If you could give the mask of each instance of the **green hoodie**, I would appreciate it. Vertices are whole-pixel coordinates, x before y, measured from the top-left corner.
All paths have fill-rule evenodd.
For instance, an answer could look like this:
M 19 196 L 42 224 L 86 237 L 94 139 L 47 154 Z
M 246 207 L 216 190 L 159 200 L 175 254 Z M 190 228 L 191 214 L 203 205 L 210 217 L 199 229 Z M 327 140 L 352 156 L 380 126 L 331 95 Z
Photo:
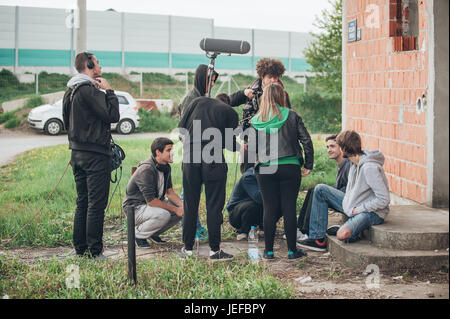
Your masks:
M 251 121 L 251 125 L 258 131 L 263 131 L 268 134 L 273 134 L 278 132 L 280 128 L 284 125 L 289 115 L 290 109 L 277 105 L 281 112 L 281 119 L 279 119 L 279 116 L 275 116 L 272 118 L 271 110 L 270 108 L 268 116 L 270 120 L 265 122 L 260 119 L 260 113 L 256 114 Z M 261 166 L 276 165 L 291 164 L 300 165 L 299 159 L 295 156 L 290 156 L 288 157 L 280 158 L 277 160 L 271 161 L 267 163 L 262 163 Z

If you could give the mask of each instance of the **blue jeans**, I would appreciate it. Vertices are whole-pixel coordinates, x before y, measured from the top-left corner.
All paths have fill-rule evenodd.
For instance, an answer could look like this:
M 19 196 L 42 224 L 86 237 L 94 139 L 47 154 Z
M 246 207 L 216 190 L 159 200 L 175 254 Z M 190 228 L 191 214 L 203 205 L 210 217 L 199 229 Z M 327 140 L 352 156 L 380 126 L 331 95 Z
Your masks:
M 345 193 L 342 192 L 330 186 L 322 184 L 318 184 L 315 188 L 311 208 L 310 221 L 309 238 L 314 239 L 320 239 L 325 237 L 326 231 L 328 224 L 328 207 L 340 212 L 343 212 L 342 204 Z M 373 212 L 364 212 L 351 217 L 341 226 L 345 226 L 351 230 L 351 239 L 356 239 L 361 232 L 373 225 L 381 224 L 384 220 L 375 213 Z

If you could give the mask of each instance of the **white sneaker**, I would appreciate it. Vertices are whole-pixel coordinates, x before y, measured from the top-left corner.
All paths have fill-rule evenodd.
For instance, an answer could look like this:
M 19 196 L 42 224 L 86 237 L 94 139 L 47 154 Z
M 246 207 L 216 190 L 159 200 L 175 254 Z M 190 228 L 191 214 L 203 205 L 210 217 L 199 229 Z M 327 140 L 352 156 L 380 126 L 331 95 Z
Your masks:
M 297 230 L 297 240 L 304 240 L 308 239 L 308 235 L 307 234 L 303 234 L 300 230 Z
M 187 258 L 193 256 L 193 251 L 191 250 L 186 250 L 185 247 L 183 247 L 181 248 L 180 257 L 184 259 L 185 258 Z
M 239 233 L 236 238 L 238 240 L 236 241 L 240 241 L 242 240 L 247 239 L 247 234 L 243 233 Z

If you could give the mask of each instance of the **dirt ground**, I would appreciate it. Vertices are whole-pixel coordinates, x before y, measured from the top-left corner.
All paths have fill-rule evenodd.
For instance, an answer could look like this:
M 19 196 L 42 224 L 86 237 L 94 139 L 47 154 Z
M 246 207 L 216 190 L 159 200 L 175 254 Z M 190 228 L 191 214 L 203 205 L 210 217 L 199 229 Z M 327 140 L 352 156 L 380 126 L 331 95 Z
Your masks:
M 411 271 L 399 273 L 384 273 L 380 274 L 378 286 L 364 270 L 346 268 L 339 263 L 328 253 L 307 251 L 308 257 L 291 261 L 287 259 L 287 247 L 280 231 L 277 235 L 274 250 L 276 258 L 272 261 L 260 260 L 259 263 L 264 263 L 270 268 L 277 279 L 292 283 L 297 290 L 300 299 L 449 299 L 448 272 L 433 272 Z M 37 259 L 48 259 L 54 257 L 62 258 L 74 254 L 73 247 L 39 248 L 28 247 L 0 251 L 0 255 L 16 256 L 28 263 L 32 263 Z M 168 243 L 158 244 L 152 244 L 150 248 L 137 248 L 136 253 L 138 261 L 137 267 L 139 270 L 139 260 L 158 257 L 179 252 L 182 246 L 179 241 L 162 236 Z M 246 253 L 248 243 L 235 241 L 223 241 L 221 246 L 223 250 L 236 256 Z M 126 258 L 127 245 L 125 241 L 123 244 L 106 246 L 104 253 L 110 259 Z M 209 247 L 207 242 L 202 242 L 195 249 L 197 254 L 206 259 L 209 253 Z M 261 238 L 259 242 L 260 253 L 264 248 L 264 244 Z

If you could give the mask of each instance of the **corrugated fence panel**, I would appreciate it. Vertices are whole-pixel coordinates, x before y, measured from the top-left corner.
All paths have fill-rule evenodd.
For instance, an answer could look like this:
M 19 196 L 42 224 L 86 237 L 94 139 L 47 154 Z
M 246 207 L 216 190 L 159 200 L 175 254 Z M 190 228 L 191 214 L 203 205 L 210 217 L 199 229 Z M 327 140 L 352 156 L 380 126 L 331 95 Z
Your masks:
M 15 46 L 15 7 L 7 6 L 0 6 L 0 48 L 5 49 L 13 49 Z
M 255 30 L 254 35 L 255 33 L 255 56 L 276 57 L 288 57 L 289 47 L 289 37 L 288 32 L 277 31 L 261 30 Z
M 169 57 L 168 53 L 169 45 L 169 17 L 160 15 L 136 14 L 125 13 L 124 21 L 125 39 L 124 43 L 125 49 L 125 66 L 130 67 L 158 67 L 165 68 L 169 67 Z
M 70 50 L 71 30 L 66 25 L 66 18 L 69 13 L 67 13 L 62 9 L 36 8 L 20 7 L 19 12 L 19 49 L 52 50 Z
M 0 65 L 5 66 L 14 66 L 15 55 L 14 51 L 15 45 L 15 7 L 7 6 L 0 6 Z
M 313 39 L 312 36 L 306 33 L 302 33 L 292 32 L 291 35 L 291 57 L 294 58 L 304 58 L 304 54 L 303 52 L 304 50 L 307 46 L 309 42 Z
M 126 51 L 135 52 L 168 52 L 169 44 L 169 31 L 168 27 L 169 21 L 169 17 L 160 15 L 134 14 L 126 13 L 124 22 L 125 26 L 125 45 Z
M 212 37 L 220 39 L 245 40 L 252 44 L 252 30 L 248 29 L 213 26 L 213 20 L 209 19 L 132 13 L 121 13 L 109 11 L 87 11 L 87 49 L 96 54 L 102 66 L 122 67 L 122 50 L 124 50 L 125 67 L 178 68 L 196 68 L 200 63 L 208 64 L 209 60 L 199 46 L 200 40 L 205 37 Z M 68 26 L 70 11 L 62 9 L 19 7 L 19 66 L 70 66 L 71 30 Z M 288 69 L 289 65 L 289 32 L 264 30 L 254 30 L 255 49 L 244 55 L 219 56 L 216 61 L 217 69 L 252 70 L 252 52 L 255 62 L 262 57 L 279 57 Z M 15 28 L 15 6 L 0 6 L 0 66 L 14 66 Z M 303 51 L 312 37 L 305 33 L 291 32 L 291 71 L 306 71 L 308 66 L 304 57 Z M 172 53 L 170 66 L 170 52 Z
M 108 12 L 92 11 L 87 11 L 87 49 L 94 51 L 121 51 L 121 14 L 116 12 L 106 11 Z

